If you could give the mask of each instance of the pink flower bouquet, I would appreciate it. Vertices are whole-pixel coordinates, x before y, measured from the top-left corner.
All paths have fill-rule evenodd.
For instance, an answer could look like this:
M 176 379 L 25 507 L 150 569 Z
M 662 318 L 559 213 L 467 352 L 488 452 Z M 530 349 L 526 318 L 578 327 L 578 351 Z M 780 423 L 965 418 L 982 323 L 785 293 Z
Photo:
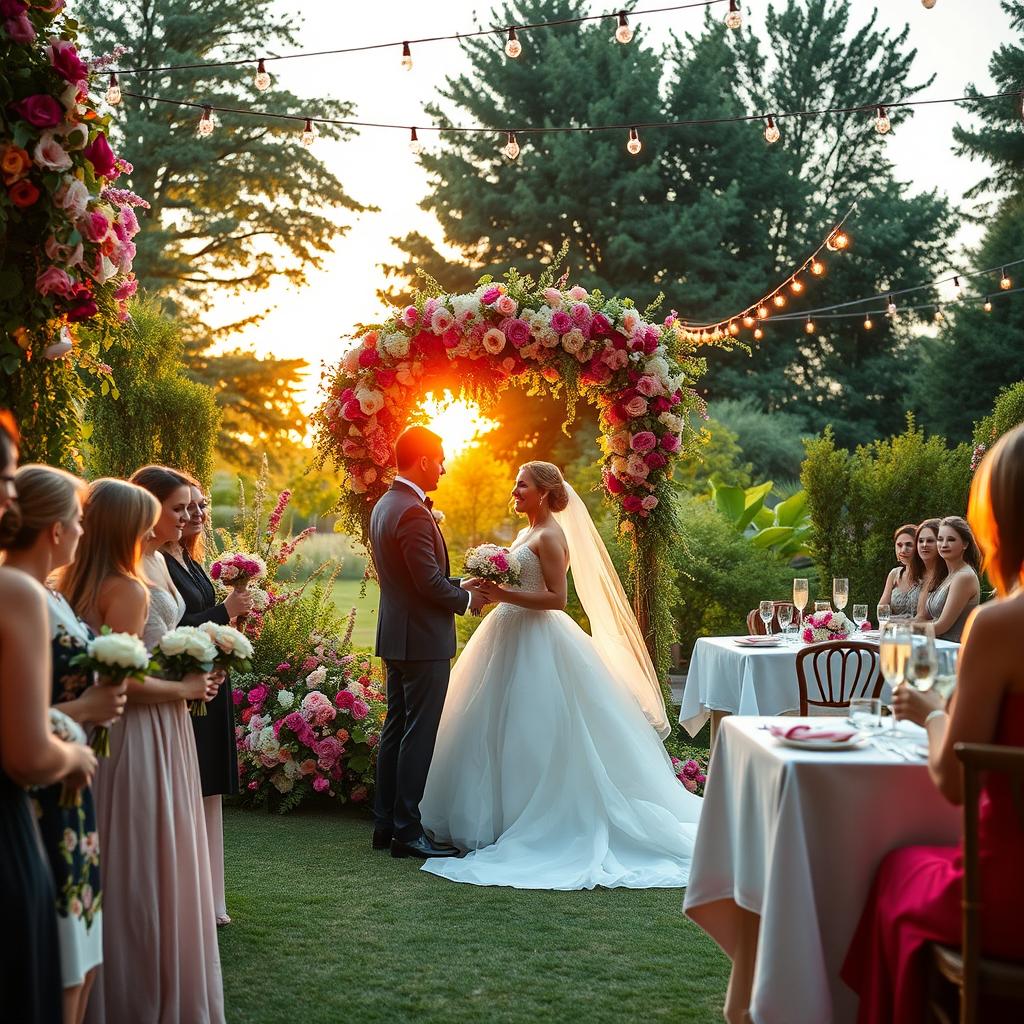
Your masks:
M 210 565 L 210 577 L 235 589 L 244 589 L 253 580 L 262 577 L 266 572 L 266 564 L 259 556 L 240 552 L 224 552 Z
M 465 558 L 465 571 L 471 576 L 503 585 L 518 585 L 520 581 L 520 569 L 510 558 L 509 549 L 493 544 L 482 544 L 467 551 Z
M 815 613 L 805 616 L 801 636 L 802 641 L 808 644 L 842 640 L 848 638 L 858 632 L 858 628 L 854 622 L 838 611 L 825 611 Z

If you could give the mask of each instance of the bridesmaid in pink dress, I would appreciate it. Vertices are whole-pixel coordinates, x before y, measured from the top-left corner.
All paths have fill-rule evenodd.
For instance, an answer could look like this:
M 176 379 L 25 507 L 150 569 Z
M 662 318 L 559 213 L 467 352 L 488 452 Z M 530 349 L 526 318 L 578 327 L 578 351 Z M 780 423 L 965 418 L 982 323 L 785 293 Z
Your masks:
M 1024 660 L 1020 657 L 1024 620 L 1024 432 L 1024 425 L 1004 436 L 982 462 L 972 487 L 969 520 L 985 556 L 985 569 L 1000 598 L 979 608 L 967 623 L 958 668 L 958 684 L 947 713 L 936 695 L 901 686 L 893 697 L 897 715 L 925 725 L 929 740 L 929 770 L 937 786 L 952 804 L 962 803 L 962 775 L 953 744 L 964 742 L 1024 746 Z M 858 1024 L 911 1024 L 925 1019 L 926 944 L 935 941 L 959 947 L 961 939 L 962 858 L 958 847 L 910 847 L 892 851 L 882 862 L 841 974 L 860 997 Z M 1024 826 L 1015 807 L 1006 776 L 994 775 L 983 785 L 979 817 L 982 953 L 999 958 L 1024 962 L 1024 872 Z M 1007 1019 L 997 1007 L 982 1007 L 983 1019 Z
M 207 675 L 195 673 L 178 682 L 147 677 L 145 683 L 130 682 L 123 721 L 110 730 L 110 756 L 101 763 L 94 788 L 103 861 L 104 959 L 88 1008 L 88 1024 L 224 1024 L 222 981 L 213 905 L 213 894 L 196 754 L 186 700 L 207 699 L 217 690 Z M 187 485 L 161 504 L 150 492 L 125 481 L 106 479 L 92 483 L 84 508 L 84 534 L 77 557 L 61 585 L 78 614 L 98 631 L 101 626 L 142 636 L 151 649 L 180 619 L 182 602 L 167 575 L 158 547 L 179 533 L 189 495 Z

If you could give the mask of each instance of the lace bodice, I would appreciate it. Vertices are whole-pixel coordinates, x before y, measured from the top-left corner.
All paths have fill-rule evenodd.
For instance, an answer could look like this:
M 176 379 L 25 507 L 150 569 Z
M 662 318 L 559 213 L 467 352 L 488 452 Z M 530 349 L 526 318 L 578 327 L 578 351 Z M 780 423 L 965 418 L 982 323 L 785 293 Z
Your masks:
M 921 583 L 916 583 L 907 591 L 901 591 L 895 582 L 891 590 L 890 605 L 892 617 L 908 617 L 913 618 L 916 614 L 921 587 Z
M 177 627 L 186 610 L 185 603 L 176 590 L 171 593 L 162 588 L 150 586 L 150 603 L 148 616 L 142 638 L 148 649 L 152 651 L 168 631 Z
M 514 560 L 520 569 L 521 577 L 519 586 L 508 588 L 524 592 L 539 591 L 547 589 L 540 560 L 536 553 L 526 544 L 521 544 L 510 550 L 510 558 Z

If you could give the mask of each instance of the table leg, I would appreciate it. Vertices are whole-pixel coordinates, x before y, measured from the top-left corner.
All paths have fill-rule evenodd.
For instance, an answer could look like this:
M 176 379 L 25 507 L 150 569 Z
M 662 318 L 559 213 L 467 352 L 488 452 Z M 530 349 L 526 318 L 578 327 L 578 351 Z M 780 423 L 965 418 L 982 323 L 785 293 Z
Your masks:
M 710 715 L 711 729 L 709 749 L 709 753 L 714 750 L 717 735 L 722 719 L 731 713 L 719 710 L 711 710 Z
M 760 916 L 737 906 L 732 954 L 732 967 L 725 1000 L 723 1015 L 728 1024 L 746 1024 L 750 1019 L 749 1013 L 760 923 Z

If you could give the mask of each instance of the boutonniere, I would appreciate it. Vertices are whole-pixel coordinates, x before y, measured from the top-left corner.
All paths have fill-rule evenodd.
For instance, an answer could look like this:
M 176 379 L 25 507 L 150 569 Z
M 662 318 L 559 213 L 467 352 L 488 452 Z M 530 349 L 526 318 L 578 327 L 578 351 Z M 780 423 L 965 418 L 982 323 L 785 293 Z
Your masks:
M 430 511 L 435 522 L 439 525 L 445 521 L 445 513 L 437 508 L 432 508 Z

